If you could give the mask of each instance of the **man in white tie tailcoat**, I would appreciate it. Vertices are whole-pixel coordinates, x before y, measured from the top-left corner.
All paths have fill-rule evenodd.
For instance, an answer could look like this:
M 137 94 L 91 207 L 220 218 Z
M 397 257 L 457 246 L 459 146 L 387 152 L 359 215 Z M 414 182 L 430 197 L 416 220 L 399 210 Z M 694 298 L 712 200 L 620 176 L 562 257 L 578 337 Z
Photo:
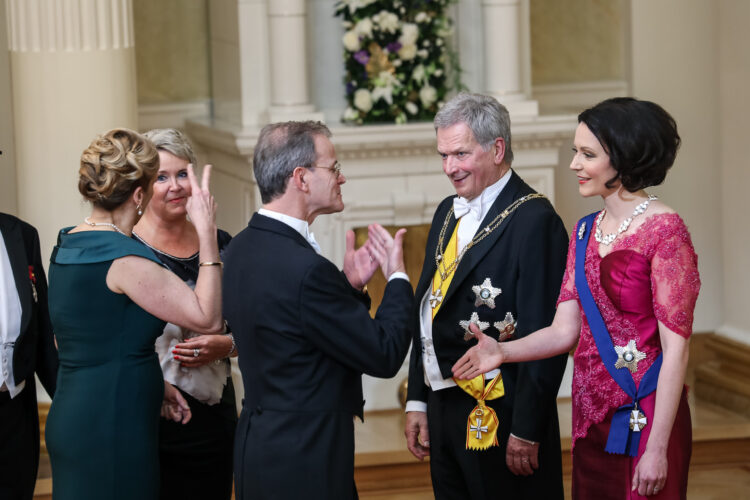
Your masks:
M 405 433 L 409 450 L 420 460 L 429 455 L 435 499 L 563 499 L 561 456 L 556 399 L 566 362 L 566 355 L 546 360 L 505 365 L 482 376 L 474 385 L 458 386 L 452 378 L 451 367 L 476 341 L 469 326 L 474 323 L 483 333 L 501 341 L 524 336 L 551 323 L 565 265 L 568 238 L 562 222 L 547 199 L 535 192 L 510 168 L 513 158 L 508 111 L 493 98 L 475 94 L 458 94 L 439 111 L 434 121 L 443 170 L 457 193 L 439 204 L 428 236 L 422 273 L 415 294 L 417 306 L 412 325 L 413 344 L 411 353 Z

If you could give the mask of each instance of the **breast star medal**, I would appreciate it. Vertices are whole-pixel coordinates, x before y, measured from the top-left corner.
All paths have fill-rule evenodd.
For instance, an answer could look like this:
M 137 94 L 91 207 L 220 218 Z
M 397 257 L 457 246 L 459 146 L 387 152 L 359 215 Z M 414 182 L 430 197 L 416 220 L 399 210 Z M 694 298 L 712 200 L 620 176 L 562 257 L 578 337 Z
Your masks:
M 614 367 L 617 369 L 626 367 L 633 373 L 637 372 L 638 368 L 638 362 L 646 358 L 646 354 L 638 350 L 635 343 L 635 340 L 630 340 L 626 346 L 614 346 L 616 352 L 618 357 Z
M 495 298 L 502 293 L 502 289 L 493 287 L 491 280 L 488 276 L 481 285 L 476 285 L 472 286 L 472 291 L 476 295 L 474 307 L 478 307 L 482 305 L 486 305 L 491 309 L 495 309 Z
M 516 322 L 511 312 L 507 312 L 504 320 L 495 322 L 493 325 L 499 332 L 498 342 L 503 341 L 509 339 L 513 335 L 516 326 Z
M 469 320 L 465 320 L 459 321 L 459 326 L 464 329 L 464 340 L 468 341 L 474 338 L 474 334 L 469 328 L 471 324 L 475 324 L 482 332 L 490 326 L 489 322 L 480 321 L 477 312 L 473 312 Z

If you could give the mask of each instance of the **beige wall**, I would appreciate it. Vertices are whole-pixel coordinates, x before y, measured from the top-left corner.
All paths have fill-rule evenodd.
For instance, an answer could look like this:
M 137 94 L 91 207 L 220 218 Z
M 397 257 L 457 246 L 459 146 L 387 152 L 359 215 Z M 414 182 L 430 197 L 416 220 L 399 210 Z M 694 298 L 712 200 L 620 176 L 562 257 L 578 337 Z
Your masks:
M 14 144 L 10 65 L 7 41 L 7 27 L 6 6 L 5 2 L 0 2 L 0 150 L 2 154 L 0 158 L 0 211 L 17 215 L 17 192 Z
M 750 226 L 747 215 L 747 203 L 750 174 L 747 147 L 750 122 L 750 38 L 746 35 L 750 18 L 750 3 L 746 0 L 721 0 L 718 11 L 719 29 L 718 37 L 719 101 L 720 121 L 718 125 L 719 141 L 718 150 L 710 151 L 714 159 L 719 159 L 721 166 L 721 178 L 716 177 L 716 160 L 708 164 L 703 175 L 703 183 L 708 184 L 717 184 L 721 181 L 721 211 L 718 215 L 723 223 L 722 239 L 713 243 L 716 250 L 723 258 L 723 313 L 720 331 L 746 343 L 750 343 L 750 254 Z
M 626 77 L 623 46 L 625 38 L 627 2 L 620 0 L 530 0 L 532 62 L 532 81 L 534 85 L 572 83 L 602 80 L 620 80 Z
M 206 100 L 210 98 L 208 43 L 208 17 L 207 0 L 134 0 L 133 5 L 136 54 L 138 97 L 140 104 L 151 104 Z

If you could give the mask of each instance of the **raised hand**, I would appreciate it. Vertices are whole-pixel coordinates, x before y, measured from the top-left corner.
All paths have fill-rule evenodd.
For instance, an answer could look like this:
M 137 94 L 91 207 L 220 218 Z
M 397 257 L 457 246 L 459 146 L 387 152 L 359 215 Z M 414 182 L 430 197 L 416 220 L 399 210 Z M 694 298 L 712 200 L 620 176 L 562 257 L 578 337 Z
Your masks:
M 491 337 L 484 334 L 476 325 L 472 323 L 469 328 L 473 332 L 478 343 L 467 351 L 452 367 L 452 371 L 455 378 L 462 379 L 471 379 L 483 373 L 487 372 L 500 366 L 504 360 L 504 356 L 501 344 Z
M 350 229 L 346 234 L 346 248 L 343 267 L 344 272 L 352 287 L 357 289 L 361 289 L 368 283 L 379 266 L 379 262 L 375 260 L 371 252 L 371 244 L 369 239 L 363 246 L 355 250 L 355 233 Z
M 215 201 L 209 190 L 211 165 L 205 165 L 203 170 L 201 182 L 199 183 L 191 163 L 187 168 L 188 177 L 191 187 L 191 195 L 188 200 L 186 205 L 186 209 L 191 220 L 195 227 L 198 234 L 216 233 L 216 210 L 217 206 Z
M 405 266 L 403 258 L 403 241 L 406 229 L 402 228 L 397 231 L 394 237 L 391 237 L 390 233 L 379 224 L 371 224 L 368 228 L 369 240 L 367 242 L 371 244 L 369 251 L 373 257 L 380 265 L 384 275 L 387 279 L 395 272 L 405 272 Z

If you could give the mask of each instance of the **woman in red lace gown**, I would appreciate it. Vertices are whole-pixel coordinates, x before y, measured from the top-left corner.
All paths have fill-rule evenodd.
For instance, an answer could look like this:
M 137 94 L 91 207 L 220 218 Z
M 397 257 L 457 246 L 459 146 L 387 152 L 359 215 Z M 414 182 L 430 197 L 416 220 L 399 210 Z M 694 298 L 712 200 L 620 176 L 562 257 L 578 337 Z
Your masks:
M 557 311 L 552 325 L 517 341 L 499 343 L 475 330 L 479 342 L 454 365 L 454 376 L 468 379 L 504 363 L 541 359 L 567 351 L 579 342 L 574 357 L 573 394 L 573 499 L 662 499 L 686 498 L 692 434 L 685 379 L 694 308 L 700 286 L 696 257 L 687 227 L 676 212 L 644 191 L 648 187 L 662 183 L 681 143 L 673 118 L 655 103 L 628 98 L 614 98 L 601 103 L 581 113 L 575 137 L 574 157 L 570 167 L 577 175 L 581 196 L 602 196 L 605 209 L 597 214 L 585 251 L 584 276 L 616 350 L 620 354 L 615 369 L 629 370 L 637 388 L 660 353 L 663 359 L 655 390 L 637 402 L 647 421 L 641 432 L 636 456 L 605 452 L 614 411 L 633 400 L 612 378 L 602 360 L 576 288 L 575 271 L 577 229 L 572 235 Z

